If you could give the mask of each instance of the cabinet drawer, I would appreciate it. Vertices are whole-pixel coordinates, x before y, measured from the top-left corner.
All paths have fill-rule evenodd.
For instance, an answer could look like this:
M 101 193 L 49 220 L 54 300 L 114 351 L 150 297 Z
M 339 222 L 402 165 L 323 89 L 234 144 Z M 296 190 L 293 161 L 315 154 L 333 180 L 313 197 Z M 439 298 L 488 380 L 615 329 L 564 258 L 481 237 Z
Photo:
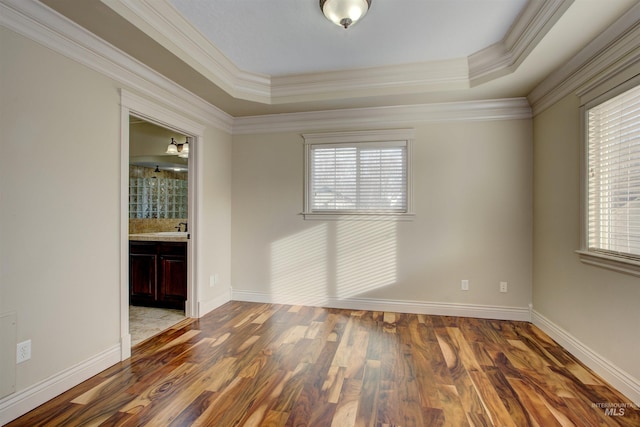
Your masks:
M 153 254 L 153 255 L 157 254 L 157 242 L 153 242 L 151 241 L 147 242 L 141 241 L 134 241 L 136 242 L 131 241 L 129 245 L 130 254 Z
M 165 255 L 171 255 L 186 256 L 186 248 L 187 242 L 159 242 L 158 245 L 158 254 Z

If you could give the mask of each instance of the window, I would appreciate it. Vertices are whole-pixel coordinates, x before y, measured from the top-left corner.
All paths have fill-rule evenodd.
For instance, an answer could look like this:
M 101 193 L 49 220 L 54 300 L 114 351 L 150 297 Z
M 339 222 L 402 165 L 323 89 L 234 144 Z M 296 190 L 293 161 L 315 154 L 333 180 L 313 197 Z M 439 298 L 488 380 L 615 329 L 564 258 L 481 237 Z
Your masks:
M 605 101 L 586 108 L 586 212 L 586 253 L 597 254 L 624 262 L 640 265 L 640 86 L 636 86 Z
M 309 219 L 339 215 L 366 215 L 380 217 L 398 217 L 410 214 L 411 203 L 409 179 L 410 149 L 410 142 L 413 137 L 413 130 L 398 130 L 305 134 L 306 170 L 305 197 L 305 218 Z

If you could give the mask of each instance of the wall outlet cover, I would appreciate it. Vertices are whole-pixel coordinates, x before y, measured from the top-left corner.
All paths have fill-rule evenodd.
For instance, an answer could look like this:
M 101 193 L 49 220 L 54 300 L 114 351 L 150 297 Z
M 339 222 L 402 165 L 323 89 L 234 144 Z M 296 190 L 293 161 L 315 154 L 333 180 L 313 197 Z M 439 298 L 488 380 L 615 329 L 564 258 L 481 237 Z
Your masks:
M 31 340 L 27 340 L 17 344 L 16 363 L 21 363 L 26 361 L 31 358 Z

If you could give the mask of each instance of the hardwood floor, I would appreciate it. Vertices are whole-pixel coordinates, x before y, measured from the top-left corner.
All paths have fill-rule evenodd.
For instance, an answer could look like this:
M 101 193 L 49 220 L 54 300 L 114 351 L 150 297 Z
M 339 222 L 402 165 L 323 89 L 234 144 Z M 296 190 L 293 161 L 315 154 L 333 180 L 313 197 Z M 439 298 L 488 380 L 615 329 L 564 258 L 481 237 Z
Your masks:
M 421 315 L 328 309 L 309 307 L 231 302 L 198 320 L 186 320 L 160 335 L 135 347 L 132 359 L 118 364 L 7 425 L 12 426 L 373 426 L 640 426 L 640 410 L 530 323 Z

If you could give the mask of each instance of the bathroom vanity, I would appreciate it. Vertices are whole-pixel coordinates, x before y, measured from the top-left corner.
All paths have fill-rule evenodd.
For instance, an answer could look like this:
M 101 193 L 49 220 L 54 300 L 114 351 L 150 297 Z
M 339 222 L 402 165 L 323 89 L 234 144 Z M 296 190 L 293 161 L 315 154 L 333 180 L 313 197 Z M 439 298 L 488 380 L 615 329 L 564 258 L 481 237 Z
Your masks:
M 130 304 L 143 306 L 173 308 L 184 310 L 187 293 L 187 233 L 173 232 L 153 233 L 133 234 L 129 236 L 129 276 Z

